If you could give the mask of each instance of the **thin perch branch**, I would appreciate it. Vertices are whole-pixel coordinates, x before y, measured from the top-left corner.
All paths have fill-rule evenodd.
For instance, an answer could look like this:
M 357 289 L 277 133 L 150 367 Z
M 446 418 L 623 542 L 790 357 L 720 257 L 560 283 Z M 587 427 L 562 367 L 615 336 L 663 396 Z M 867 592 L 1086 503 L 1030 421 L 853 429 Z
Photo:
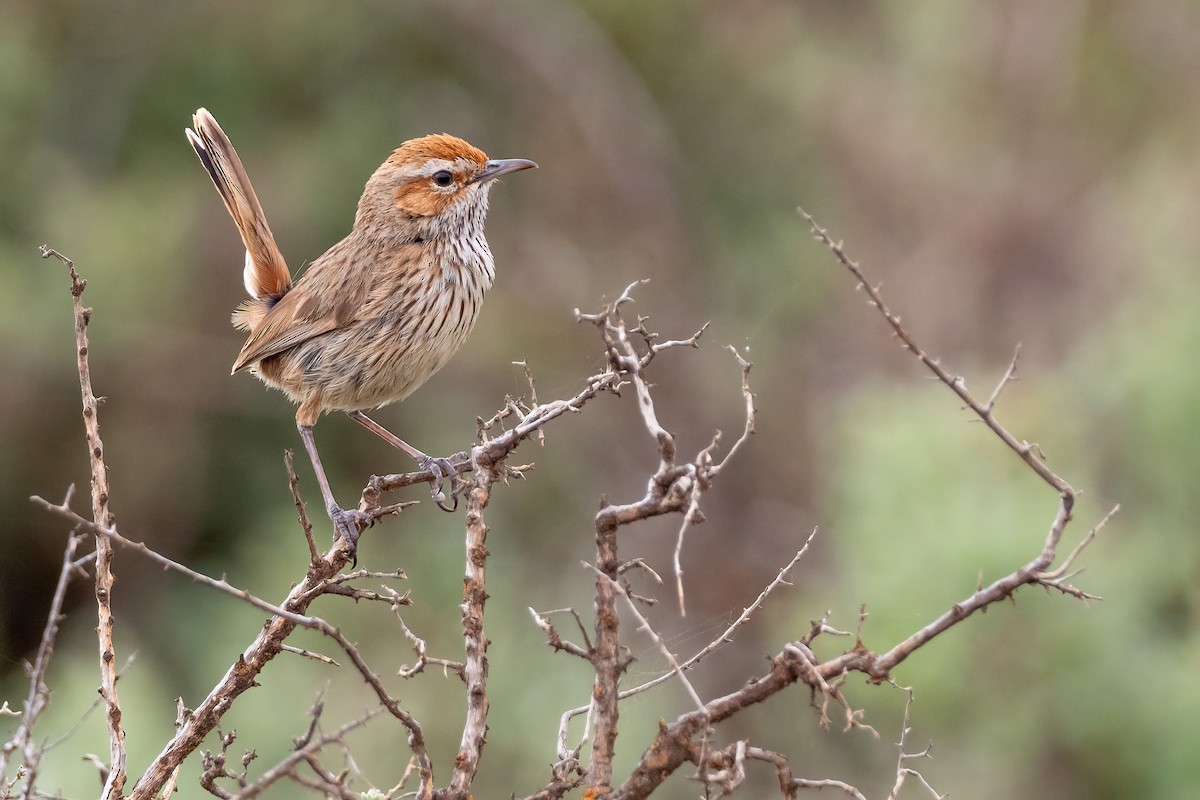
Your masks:
M 125 750 L 122 714 L 117 691 L 116 654 L 113 639 L 114 618 L 111 606 L 115 576 L 112 570 L 113 547 L 106 537 L 97 534 L 95 590 L 98 613 L 97 629 L 100 661 L 101 695 L 105 702 L 109 744 L 109 770 L 101 797 L 105 800 L 121 800 L 126 779 Z M 93 392 L 88 358 L 89 348 L 87 330 L 93 309 L 82 306 L 81 297 L 87 282 L 79 278 L 71 260 L 44 244 L 40 249 L 41 258 L 56 258 L 66 266 L 70 277 L 77 350 L 77 365 L 91 472 L 92 521 L 99 527 L 115 529 L 115 517 L 109 508 L 110 491 L 98 419 L 99 398 Z

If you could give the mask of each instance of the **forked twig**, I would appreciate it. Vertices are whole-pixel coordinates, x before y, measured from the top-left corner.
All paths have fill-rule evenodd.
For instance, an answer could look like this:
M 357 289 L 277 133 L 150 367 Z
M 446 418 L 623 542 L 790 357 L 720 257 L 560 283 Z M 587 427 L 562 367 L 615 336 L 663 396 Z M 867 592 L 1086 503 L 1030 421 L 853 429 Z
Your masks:
M 1069 483 L 1051 470 L 1037 446 L 1014 436 L 994 415 L 994 405 L 1001 391 L 1014 378 L 1019 350 L 1015 353 L 1007 371 L 986 403 L 979 402 L 967 388 L 964 378 L 951 374 L 938 360 L 931 357 L 919 346 L 894 312 L 886 305 L 878 288 L 870 283 L 857 263 L 850 259 L 840 242 L 836 242 L 805 210 L 798 210 L 810 225 L 814 235 L 856 279 L 859 287 L 867 293 L 870 304 L 879 311 L 903 346 L 964 402 L 991 431 L 1035 473 L 1059 494 L 1059 504 L 1040 553 L 1031 561 L 992 584 L 978 588 L 971 596 L 957 603 L 948 611 L 874 660 L 867 671 L 874 680 L 885 680 L 892 669 L 917 649 L 975 612 L 1010 596 L 1023 585 L 1043 582 L 1042 577 L 1056 558 L 1059 543 L 1072 514 L 1077 494 Z M 1070 561 L 1095 537 L 1089 534 L 1069 557 Z M 1051 576 L 1047 582 L 1055 588 L 1067 590 Z M 1076 597 L 1085 594 L 1074 589 Z

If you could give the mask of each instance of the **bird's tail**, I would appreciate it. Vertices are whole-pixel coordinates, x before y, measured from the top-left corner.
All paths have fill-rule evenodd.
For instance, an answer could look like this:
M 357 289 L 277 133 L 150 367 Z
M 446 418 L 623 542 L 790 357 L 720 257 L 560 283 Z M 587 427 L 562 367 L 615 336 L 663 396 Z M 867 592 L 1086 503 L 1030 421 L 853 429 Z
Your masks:
M 246 248 L 244 284 L 253 299 L 241 307 L 234 315 L 234 323 L 242 327 L 253 327 L 253 317 L 261 316 L 269 306 L 292 287 L 291 275 L 274 238 L 247 174 L 232 144 L 213 116 L 203 107 L 193 115 L 194 129 L 186 129 L 186 135 L 221 196 L 239 231 Z

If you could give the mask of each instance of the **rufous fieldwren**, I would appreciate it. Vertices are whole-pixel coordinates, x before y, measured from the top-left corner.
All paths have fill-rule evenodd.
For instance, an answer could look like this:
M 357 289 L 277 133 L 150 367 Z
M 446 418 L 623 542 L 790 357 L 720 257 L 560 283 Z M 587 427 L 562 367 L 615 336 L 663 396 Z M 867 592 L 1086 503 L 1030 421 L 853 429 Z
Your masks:
M 415 459 L 421 469 L 431 471 L 433 498 L 445 509 L 442 481 L 449 476 L 453 498 L 455 469 L 444 459 L 431 458 L 394 435 L 362 413 L 406 398 L 448 362 L 472 331 L 484 296 L 494 282 L 494 260 L 483 232 L 490 191 L 496 177 L 538 166 L 527 159 L 490 159 L 479 149 L 447 133 L 407 140 L 385 160 L 366 183 L 350 234 L 316 259 L 295 282 L 274 239 L 246 172 L 227 136 L 207 109 L 195 112 L 187 137 L 218 190 L 246 246 L 244 282 L 250 298 L 233 312 L 232 323 L 250 334 L 233 364 L 233 373 L 246 369 L 299 404 L 295 421 L 313 466 L 329 516 L 352 554 L 371 516 L 355 509 L 343 509 L 335 501 L 314 442 L 313 427 L 322 413 L 339 410 Z

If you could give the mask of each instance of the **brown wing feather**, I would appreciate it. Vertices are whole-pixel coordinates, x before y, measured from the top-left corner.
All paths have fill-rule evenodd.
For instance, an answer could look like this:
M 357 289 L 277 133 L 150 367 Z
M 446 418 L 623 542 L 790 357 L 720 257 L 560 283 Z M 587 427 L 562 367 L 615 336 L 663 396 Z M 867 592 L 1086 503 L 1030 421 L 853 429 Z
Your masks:
M 262 360 L 319 335 L 339 328 L 338 319 L 332 314 L 313 316 L 307 314 L 303 295 L 288 293 L 263 316 L 252 334 L 243 346 L 233 366 L 232 372 L 236 373 Z
M 193 116 L 195 130 L 186 129 L 186 135 L 221 196 L 239 231 L 247 251 L 244 278 L 247 290 L 254 298 L 284 295 L 292 286 L 290 273 L 272 234 L 248 176 L 233 146 L 212 115 L 202 107 Z
M 233 372 L 240 371 L 263 359 L 282 352 L 314 337 L 351 325 L 368 315 L 380 313 L 378 305 L 369 300 L 370 283 L 381 281 L 389 283 L 397 278 L 388 272 L 353 266 L 355 259 L 362 257 L 352 237 L 347 237 L 313 262 L 295 287 L 264 312 L 252 307 L 247 315 L 252 325 L 252 332 L 234 363 Z M 266 303 L 251 300 L 251 305 Z

